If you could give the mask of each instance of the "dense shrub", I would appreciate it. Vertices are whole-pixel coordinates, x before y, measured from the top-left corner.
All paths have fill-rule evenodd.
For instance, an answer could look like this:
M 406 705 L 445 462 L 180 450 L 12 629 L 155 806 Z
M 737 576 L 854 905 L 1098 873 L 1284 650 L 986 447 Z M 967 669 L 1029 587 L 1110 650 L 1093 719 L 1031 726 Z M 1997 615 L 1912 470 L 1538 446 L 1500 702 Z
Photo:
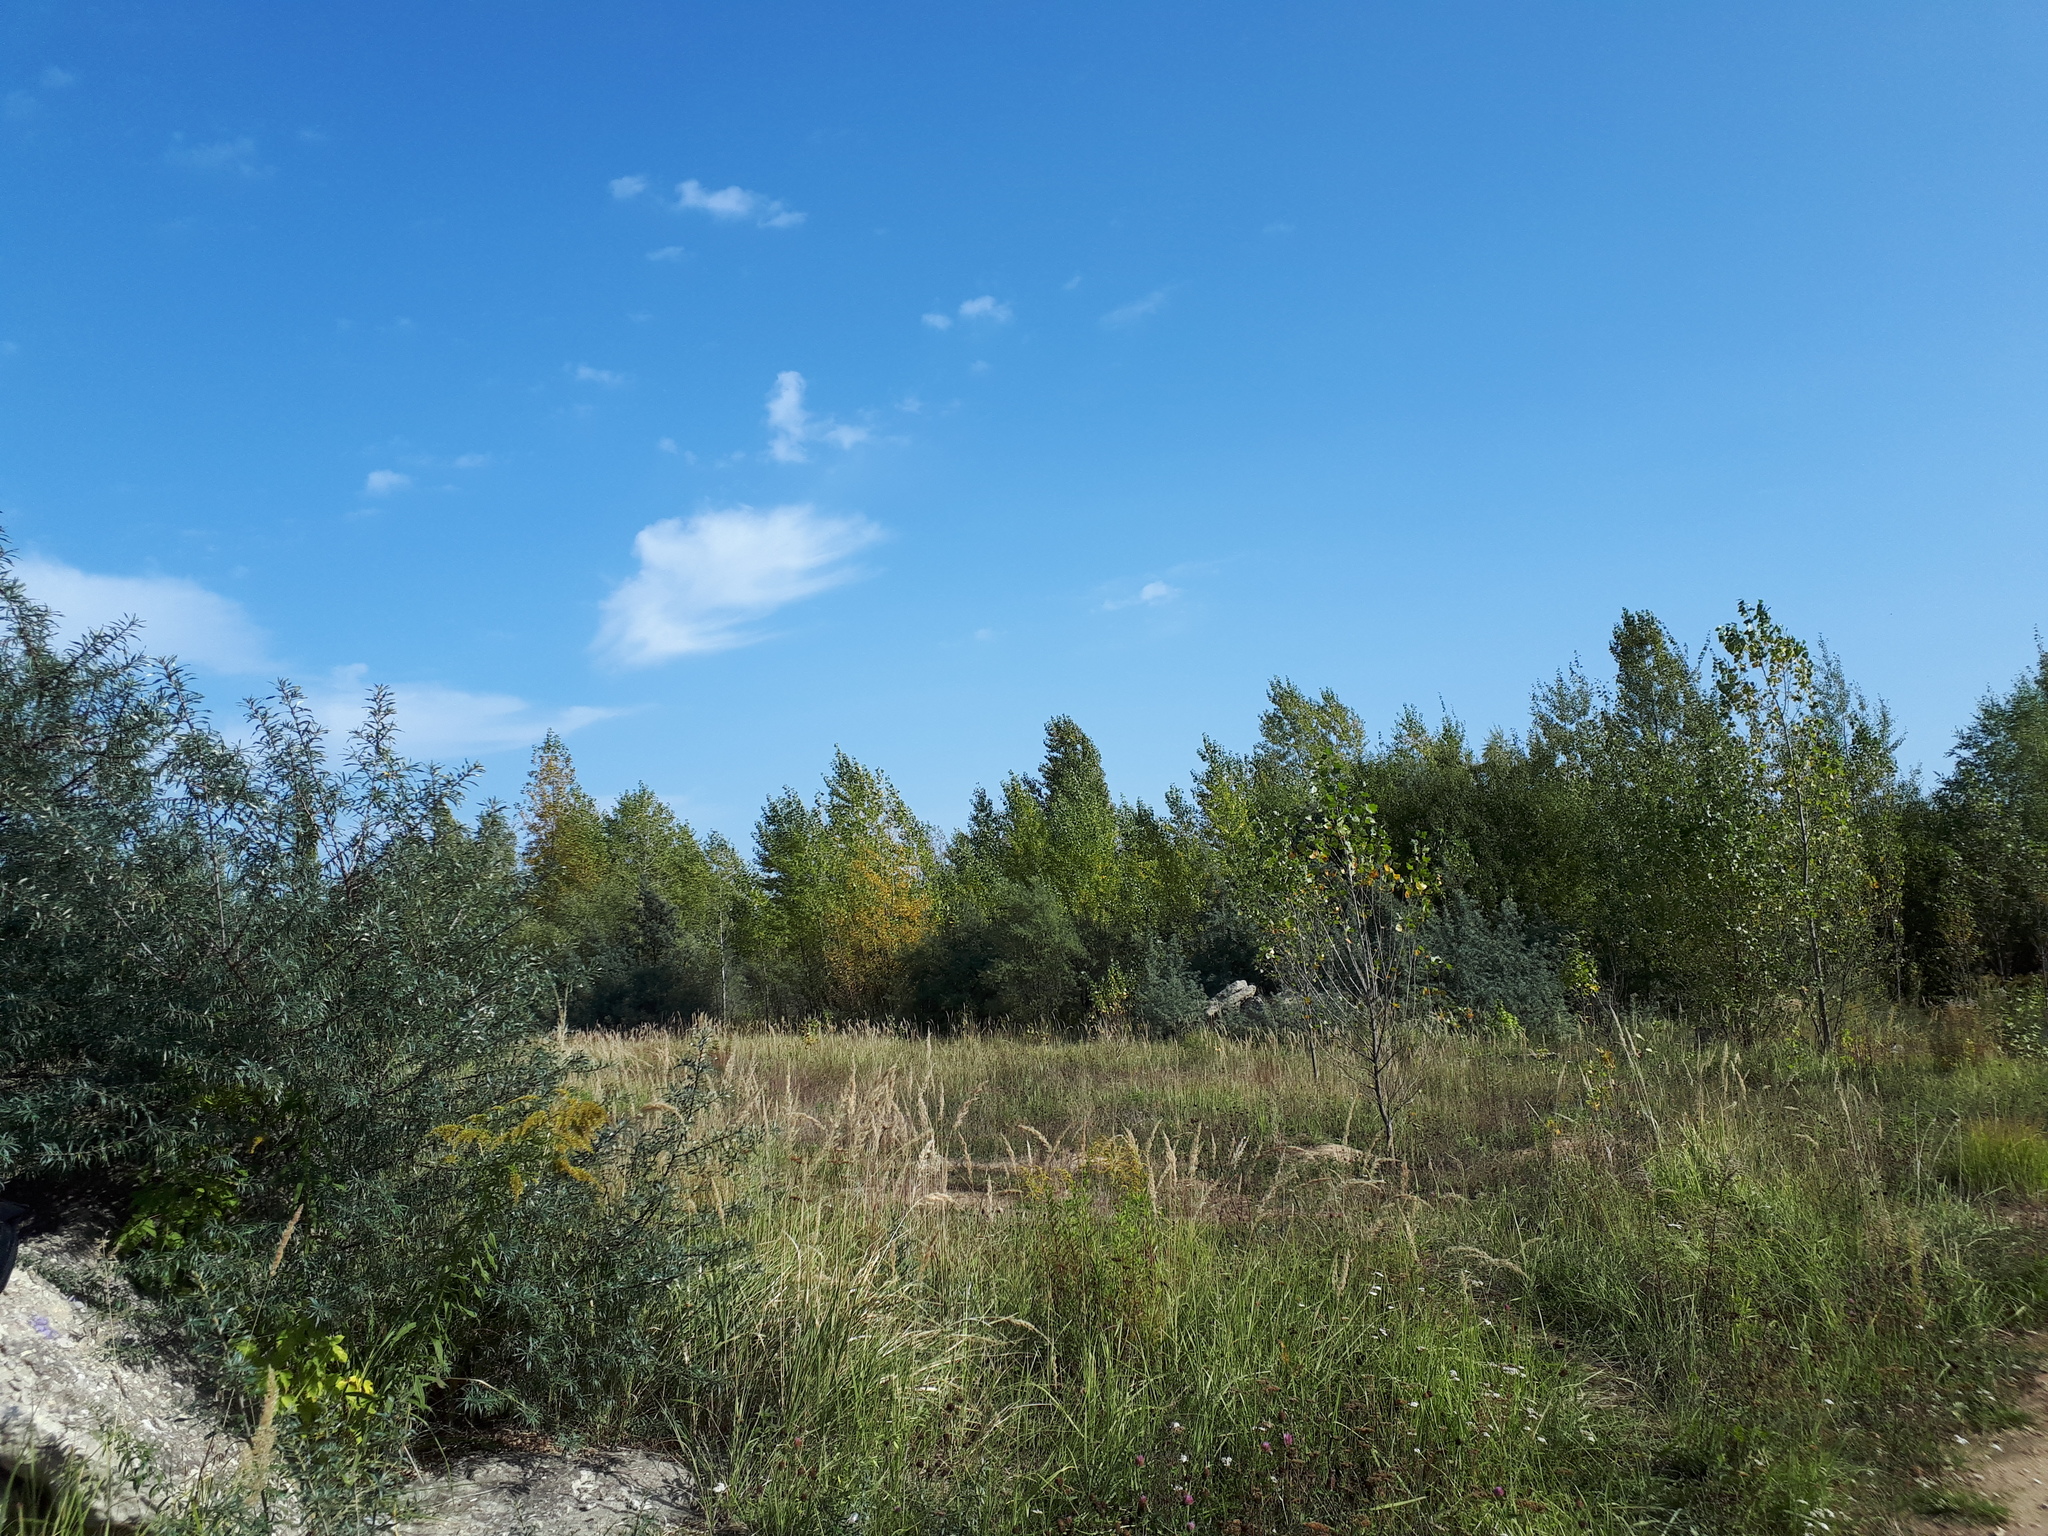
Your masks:
M 1431 920 L 1428 935 L 1430 947 L 1445 963 L 1445 986 L 1453 1002 L 1483 1023 L 1506 1013 L 1526 1029 L 1543 1030 L 1559 1022 L 1566 1014 L 1567 996 L 1564 975 L 1568 946 L 1545 926 L 1526 920 L 1510 896 L 1503 900 L 1497 913 L 1490 916 L 1461 892 Z
M 252 708 L 241 741 L 212 728 L 180 674 L 144 660 L 118 630 L 59 647 L 51 618 L 0 568 L 0 1181 L 94 1178 L 134 1195 L 121 1249 L 174 1313 L 254 1389 L 301 1404 L 304 1427 L 407 1430 L 424 1415 L 514 1416 L 533 1424 L 624 1427 L 654 1410 L 650 1384 L 730 1247 L 692 1199 L 743 1147 L 695 1135 L 710 1083 L 700 1062 L 683 1066 L 656 1111 L 630 1115 L 573 1091 L 578 1062 L 540 1042 L 553 1014 L 550 980 L 523 935 L 528 921 L 509 828 L 492 807 L 471 825 L 456 816 L 467 777 L 403 759 L 389 696 L 373 696 L 365 725 L 337 752 L 292 688 Z

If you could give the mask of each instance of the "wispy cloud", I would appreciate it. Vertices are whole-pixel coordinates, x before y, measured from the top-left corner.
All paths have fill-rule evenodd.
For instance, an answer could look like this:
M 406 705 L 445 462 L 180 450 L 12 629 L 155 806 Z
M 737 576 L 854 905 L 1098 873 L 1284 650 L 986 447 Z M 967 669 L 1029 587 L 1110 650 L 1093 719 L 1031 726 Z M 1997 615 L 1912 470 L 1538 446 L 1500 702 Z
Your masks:
M 673 262 L 682 260 L 688 253 L 685 247 L 678 245 L 672 245 L 648 251 L 645 259 L 656 262 Z
M 365 494 L 383 497 L 409 488 L 414 484 L 411 476 L 399 471 L 379 469 L 367 474 L 364 489 Z
M 1113 611 L 1133 607 L 1156 607 L 1171 601 L 1180 595 L 1180 590 L 1163 581 L 1153 580 L 1142 585 L 1135 594 L 1106 600 L 1102 606 L 1104 611 Z
M 998 300 L 992 295 L 983 295 L 963 301 L 952 315 L 941 312 L 928 312 L 921 316 L 923 324 L 942 331 L 952 328 L 956 317 L 963 322 L 1007 323 L 1013 318 L 1014 312 L 1011 306 Z
M 33 598 L 57 613 L 60 638 L 74 639 L 86 631 L 134 618 L 142 622 L 136 641 L 149 654 L 172 656 L 196 669 L 233 675 L 275 674 L 282 669 L 270 656 L 266 638 L 238 603 L 188 579 L 163 575 L 119 576 L 84 571 L 59 561 L 24 555 L 13 566 Z M 585 705 L 547 711 L 513 695 L 466 691 L 430 681 L 393 686 L 404 748 L 423 756 L 527 747 L 551 729 L 565 733 L 622 712 Z M 359 664 L 336 669 L 307 691 L 317 717 L 334 732 L 347 731 L 362 720 L 367 692 L 367 668 Z
M 779 200 L 734 185 L 718 190 L 709 190 L 694 178 L 681 182 L 676 189 L 678 209 L 701 211 L 720 221 L 751 221 L 763 228 L 788 228 L 801 224 L 806 217 L 805 213 L 788 208 Z
M 493 462 L 489 453 L 465 453 L 456 456 L 451 462 L 455 469 L 474 469 L 487 467 Z
M 26 121 L 35 117 L 41 108 L 41 100 L 33 90 L 18 89 L 8 92 L 0 101 L 0 115 L 11 121 Z M 79 78 L 77 74 L 51 64 L 40 71 L 36 87 L 45 93 L 60 91 L 74 85 Z
M 779 373 L 767 400 L 767 423 L 770 429 L 769 456 L 780 462 L 798 463 L 807 461 L 806 443 L 824 441 L 846 450 L 871 437 L 868 427 L 841 423 L 832 418 L 814 416 L 805 406 L 806 381 L 801 373 L 793 370 Z
M 786 605 L 849 581 L 860 573 L 846 562 L 881 537 L 881 530 L 861 517 L 824 517 L 808 505 L 790 505 L 762 511 L 743 506 L 658 522 L 641 530 L 633 543 L 640 570 L 618 586 L 603 605 L 603 621 L 592 648 L 618 665 L 645 666 L 682 656 L 730 649 L 760 638 L 743 627 Z
M 271 174 L 271 168 L 258 162 L 256 140 L 246 136 L 233 139 L 208 142 L 188 142 L 182 134 L 176 136 L 164 155 L 167 163 L 185 170 L 203 173 L 235 175 L 250 179 L 265 177 Z
M 1101 316 L 1099 324 L 1111 329 L 1127 327 L 1137 323 L 1157 313 L 1164 308 L 1168 301 L 1168 292 L 1162 289 L 1111 310 Z
M 632 199 L 645 191 L 650 183 L 645 175 L 628 175 L 612 179 L 608 184 L 612 198 L 623 201 Z
M 577 364 L 569 368 L 570 376 L 577 382 L 598 384 L 607 387 L 620 387 L 628 382 L 628 376 L 623 373 L 594 367 L 586 364 Z
M 87 572 L 60 562 L 23 556 L 15 562 L 15 571 L 35 599 L 58 613 L 60 634 L 72 639 L 88 630 L 135 618 L 144 624 L 137 642 L 151 654 L 174 655 L 196 667 L 237 675 L 270 670 L 265 637 L 238 603 L 185 578 L 169 576 L 118 576 Z
M 565 734 L 622 712 L 584 705 L 547 712 L 514 695 L 458 690 L 435 682 L 392 684 L 401 749 L 416 756 L 435 757 L 525 747 L 538 741 L 549 729 Z M 370 681 L 366 664 L 335 667 L 322 685 L 308 690 L 308 701 L 320 722 L 337 735 L 357 727 L 364 717 Z

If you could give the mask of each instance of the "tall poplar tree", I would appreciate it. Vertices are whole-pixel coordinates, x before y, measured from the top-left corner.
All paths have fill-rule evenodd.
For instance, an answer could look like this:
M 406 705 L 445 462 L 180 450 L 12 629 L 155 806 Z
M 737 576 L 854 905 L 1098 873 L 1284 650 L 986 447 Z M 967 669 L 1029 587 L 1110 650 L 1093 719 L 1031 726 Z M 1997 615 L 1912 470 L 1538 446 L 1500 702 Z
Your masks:
M 1742 862 L 1743 886 L 1750 896 L 1741 935 L 1751 975 L 1804 1000 L 1817 1049 L 1831 1050 L 1841 1031 L 1844 1001 L 1870 983 L 1882 930 L 1883 852 L 1872 843 L 1889 835 L 1880 807 L 1868 803 L 1888 790 L 1892 775 L 1890 734 L 1883 719 L 1861 708 L 1833 669 L 1817 668 L 1809 648 L 1776 623 L 1762 604 L 1741 604 L 1737 620 L 1718 631 L 1723 653 L 1716 661 L 1716 688 L 1738 745 L 1748 802 Z

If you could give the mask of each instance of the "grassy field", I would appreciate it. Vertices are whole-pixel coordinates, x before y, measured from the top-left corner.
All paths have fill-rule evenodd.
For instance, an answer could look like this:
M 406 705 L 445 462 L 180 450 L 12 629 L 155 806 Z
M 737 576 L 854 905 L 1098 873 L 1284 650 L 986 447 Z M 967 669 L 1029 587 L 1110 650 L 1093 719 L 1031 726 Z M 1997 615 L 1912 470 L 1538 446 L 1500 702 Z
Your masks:
M 2033 1200 L 2048 1184 L 2048 1064 L 1999 1056 L 1953 1019 L 1864 1019 L 1843 1056 L 1825 1064 L 1794 1048 L 1735 1050 L 1656 1023 L 1553 1045 L 1454 1036 L 1421 1041 L 1403 1066 L 1401 1136 L 1390 1159 L 1341 1055 L 1205 1036 L 1174 1043 L 753 1032 L 715 1040 L 736 1115 L 765 1137 L 746 1182 L 700 1193 L 755 1239 L 756 1263 L 721 1311 L 720 1385 L 678 1412 L 676 1434 L 717 1468 L 722 1512 L 754 1529 L 796 1532 L 1877 1531 L 1918 1515 L 1989 1516 L 1957 1472 L 1977 1438 L 2015 1420 L 2009 1388 L 2048 1290 Z M 605 1085 L 650 1095 L 685 1040 L 585 1036 Z

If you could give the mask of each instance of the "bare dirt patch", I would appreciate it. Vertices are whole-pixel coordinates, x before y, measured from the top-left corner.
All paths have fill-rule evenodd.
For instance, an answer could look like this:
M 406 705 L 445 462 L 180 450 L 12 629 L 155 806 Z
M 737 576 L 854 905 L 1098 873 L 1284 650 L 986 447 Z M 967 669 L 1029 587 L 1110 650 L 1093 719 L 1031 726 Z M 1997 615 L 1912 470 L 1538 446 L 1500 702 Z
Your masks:
M 2001 1521 L 1981 1521 L 1954 1515 L 1926 1521 L 1919 1528 L 1924 1532 L 1989 1531 L 1998 1536 L 2048 1536 L 2048 1368 L 2038 1368 L 2016 1405 L 2031 1416 L 2026 1426 L 1972 1435 L 1972 1450 L 1982 1456 L 1962 1480 L 1969 1489 L 2006 1507 L 2009 1516 Z M 2031 1342 L 2048 1348 L 2048 1337 L 2037 1337 Z

